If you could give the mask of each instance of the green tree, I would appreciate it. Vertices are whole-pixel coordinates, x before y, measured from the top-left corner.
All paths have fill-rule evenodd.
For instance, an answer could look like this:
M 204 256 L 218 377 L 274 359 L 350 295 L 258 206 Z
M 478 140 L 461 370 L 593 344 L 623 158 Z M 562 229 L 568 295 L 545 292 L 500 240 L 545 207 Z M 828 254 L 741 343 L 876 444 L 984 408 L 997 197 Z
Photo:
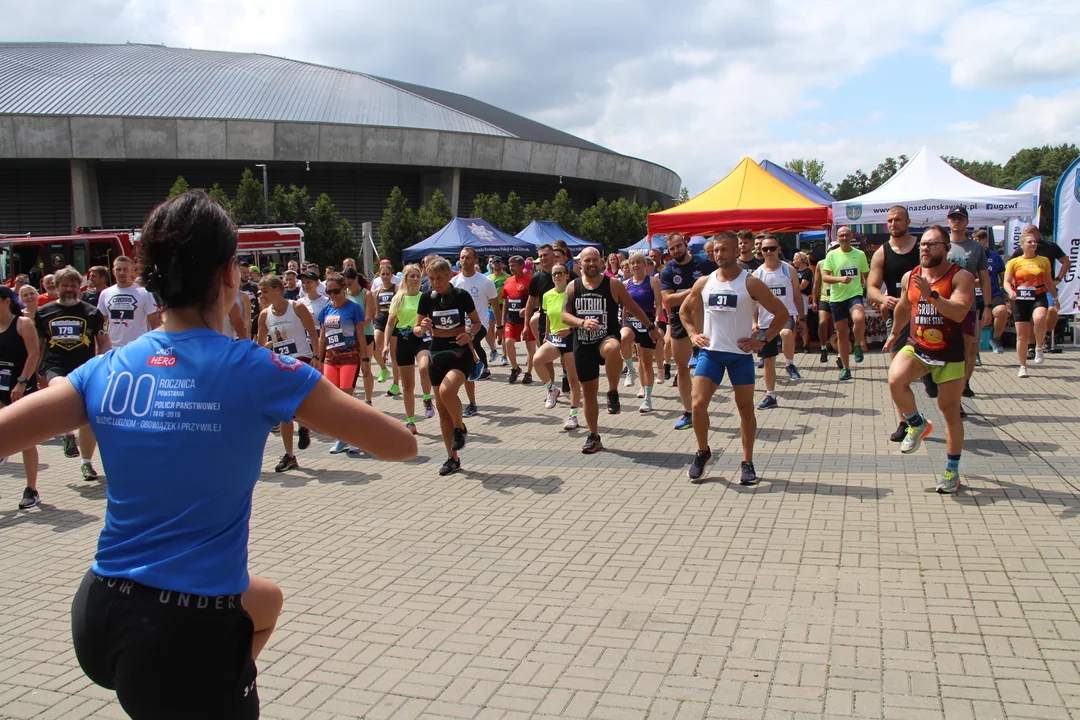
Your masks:
M 847 200 L 867 193 L 881 186 L 908 162 L 908 157 L 900 154 L 899 158 L 888 157 L 883 161 L 868 175 L 860 169 L 848 175 L 835 189 L 823 188 L 830 192 L 838 200 Z
M 1046 146 L 1021 149 L 1008 160 L 1002 170 L 1002 187 L 1015 188 L 1032 177 L 1042 176 L 1040 228 L 1044 235 L 1052 235 L 1054 231 L 1054 209 L 1056 189 L 1061 176 L 1071 163 L 1080 153 L 1076 145 L 1069 143 L 1056 146 Z
M 969 161 L 955 156 L 943 156 L 942 159 L 954 168 L 968 177 L 981 183 L 995 187 L 1001 187 L 1003 176 L 1003 169 L 1001 165 L 992 161 Z
M 783 163 L 783 166 L 790 171 L 803 177 L 816 185 L 821 186 L 825 177 L 825 166 L 824 162 L 816 159 L 810 159 L 796 158 Z
M 686 202 L 690 199 L 690 195 L 687 187 L 681 186 L 680 193 L 676 204 L 681 204 Z
M 335 205 L 326 193 L 319 195 L 309 212 L 304 229 L 306 255 L 311 261 L 323 266 L 337 263 L 344 257 L 358 255 L 359 248 L 351 224 L 345 219 L 340 217 Z M 301 190 L 306 195 L 306 187 Z
M 232 204 L 229 196 L 219 184 L 215 183 L 210 189 L 208 193 L 211 200 L 221 206 L 231 217 L 232 213 Z
M 520 198 L 515 191 L 511 191 L 508 195 L 503 208 L 503 225 L 498 227 L 505 232 L 511 234 L 515 234 L 524 229 L 527 224 L 524 208 Z
M 172 186 L 166 199 L 171 199 L 184 193 L 189 190 L 189 184 L 183 176 L 178 176 L 176 180 Z
M 578 234 L 580 222 L 579 216 L 574 208 L 566 188 L 560 188 L 549 205 L 546 200 L 544 206 L 547 210 L 547 220 L 553 221 L 572 234 Z
M 501 230 L 505 230 L 504 226 L 507 222 L 506 211 L 506 206 L 500 197 L 498 193 L 486 194 L 481 193 L 474 198 L 473 207 L 473 217 L 484 219 L 488 222 Z
M 293 183 L 287 191 L 280 185 L 275 187 L 270 199 L 269 216 L 274 223 L 307 223 L 313 206 L 307 187 L 298 187 Z
M 579 235 L 585 239 L 602 244 L 606 253 L 614 252 L 641 239 L 647 233 L 647 216 L 650 211 L 657 211 L 661 208 L 657 202 L 652 208 L 628 202 L 622 198 L 610 203 L 602 198 L 596 204 L 584 210 L 580 216 Z
M 244 224 L 265 222 L 267 218 L 267 211 L 262 183 L 256 180 L 250 168 L 245 168 L 234 200 L 232 204 L 234 220 L 239 224 Z
M 443 192 L 439 189 L 435 189 L 427 205 L 420 207 L 416 214 L 416 220 L 417 236 L 413 242 L 417 242 L 430 236 L 445 226 L 453 219 L 453 214 Z
M 378 227 L 379 245 L 379 254 L 381 258 L 390 258 L 396 265 L 400 266 L 403 249 L 416 243 L 419 235 L 416 213 L 410 208 L 400 188 L 395 186 L 387 200 L 387 204 Z

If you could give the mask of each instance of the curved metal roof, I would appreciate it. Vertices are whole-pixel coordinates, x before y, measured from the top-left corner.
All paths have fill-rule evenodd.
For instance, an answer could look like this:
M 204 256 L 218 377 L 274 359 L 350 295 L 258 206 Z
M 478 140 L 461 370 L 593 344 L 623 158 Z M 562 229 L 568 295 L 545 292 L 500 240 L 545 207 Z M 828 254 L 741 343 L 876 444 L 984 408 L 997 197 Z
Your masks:
M 259 54 L 183 49 L 139 44 L 0 43 L 0 114 L 178 118 L 307 122 L 413 128 L 518 138 L 606 152 L 611 151 L 577 137 L 465 96 L 350 71 Z

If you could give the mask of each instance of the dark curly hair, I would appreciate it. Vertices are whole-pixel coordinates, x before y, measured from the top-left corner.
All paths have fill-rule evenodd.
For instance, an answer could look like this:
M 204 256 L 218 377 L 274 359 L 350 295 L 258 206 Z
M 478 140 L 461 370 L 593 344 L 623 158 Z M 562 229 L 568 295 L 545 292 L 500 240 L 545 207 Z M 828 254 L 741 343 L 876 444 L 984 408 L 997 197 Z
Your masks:
M 215 277 L 235 257 L 237 246 L 237 228 L 227 213 L 202 190 L 191 190 L 158 205 L 151 213 L 144 226 L 138 248 L 138 257 L 146 282 L 146 289 L 157 294 L 163 308 L 205 307 L 216 300 Z

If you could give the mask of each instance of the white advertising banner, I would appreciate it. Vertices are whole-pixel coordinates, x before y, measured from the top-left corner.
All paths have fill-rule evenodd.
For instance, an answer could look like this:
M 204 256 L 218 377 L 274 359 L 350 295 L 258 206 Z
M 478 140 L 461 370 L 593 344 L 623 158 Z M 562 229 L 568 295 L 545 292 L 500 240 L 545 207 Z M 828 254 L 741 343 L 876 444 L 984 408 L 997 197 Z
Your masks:
M 1003 254 L 1007 258 L 1019 248 L 1019 239 L 1024 227 L 1031 224 L 1038 228 L 1040 223 L 1040 204 L 1042 176 L 1037 176 L 1026 181 L 1017 188 L 1018 191 L 1029 191 L 1033 197 L 1032 213 L 1008 220 L 1006 224 L 1004 241 L 1005 245 Z
M 1059 312 L 1063 315 L 1073 315 L 1077 313 L 1078 297 L 1080 290 L 1080 235 L 1080 157 L 1078 157 L 1061 176 L 1056 192 L 1055 203 L 1055 225 L 1054 234 L 1056 241 L 1071 262 L 1071 267 L 1062 282 L 1058 286 L 1058 295 L 1061 305 Z

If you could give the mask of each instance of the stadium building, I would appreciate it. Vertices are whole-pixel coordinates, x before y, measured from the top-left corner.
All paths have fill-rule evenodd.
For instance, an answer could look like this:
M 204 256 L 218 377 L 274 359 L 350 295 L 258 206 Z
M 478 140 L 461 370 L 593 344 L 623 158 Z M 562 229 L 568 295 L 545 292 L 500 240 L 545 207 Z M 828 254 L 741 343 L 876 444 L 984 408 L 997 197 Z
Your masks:
M 313 197 L 325 191 L 356 229 L 365 221 L 378 222 L 392 187 L 399 186 L 414 207 L 440 188 L 456 213 L 468 214 L 477 193 L 516 191 L 524 202 L 549 200 L 563 186 L 580 209 L 602 198 L 669 205 L 680 189 L 680 177 L 665 167 L 617 153 L 577 137 L 463 95 L 329 67 L 258 54 L 191 50 L 136 44 L 0 43 L 0 233 L 64 234 L 76 227 L 133 227 L 141 224 L 149 210 L 164 198 L 179 174 L 193 187 L 209 187 L 216 182 L 234 194 L 244 168 L 251 168 L 261 181 L 261 163 L 267 166 L 269 186 L 307 185 Z

